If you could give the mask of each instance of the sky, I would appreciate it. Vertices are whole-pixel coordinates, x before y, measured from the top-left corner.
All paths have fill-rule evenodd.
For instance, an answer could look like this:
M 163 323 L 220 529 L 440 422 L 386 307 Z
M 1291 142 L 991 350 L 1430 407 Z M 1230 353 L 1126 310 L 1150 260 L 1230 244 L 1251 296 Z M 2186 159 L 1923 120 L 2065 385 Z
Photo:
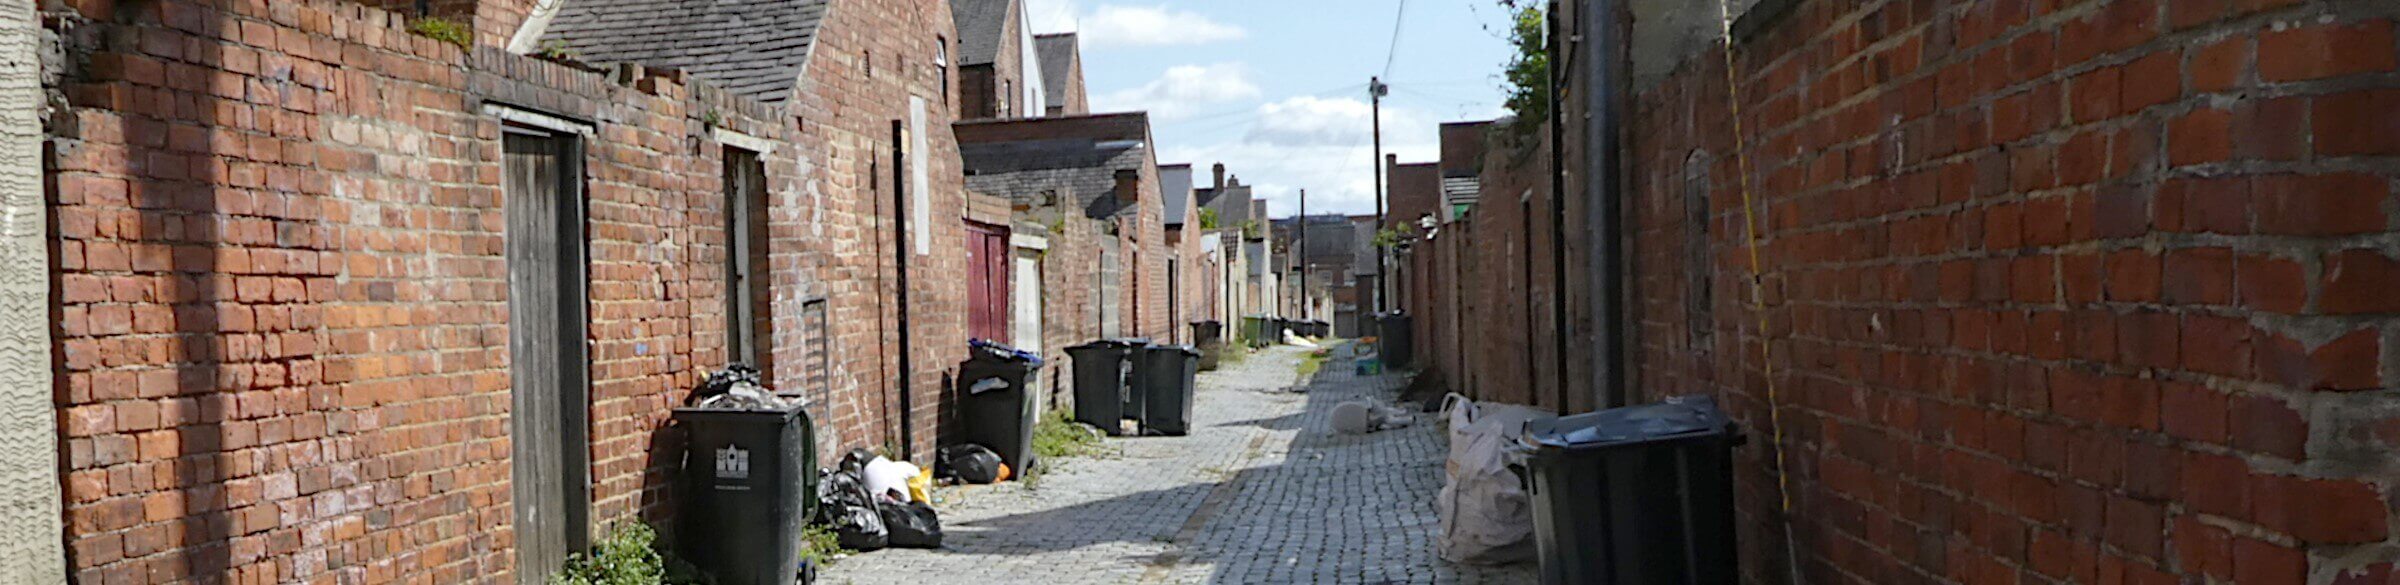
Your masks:
M 1087 87 L 1093 112 L 1150 111 L 1160 164 L 1192 163 L 1197 187 L 1207 185 L 1210 165 L 1220 162 L 1269 203 L 1274 217 L 1289 216 L 1298 210 L 1298 190 L 1307 189 L 1310 213 L 1373 213 L 1374 170 L 1368 78 L 1382 74 L 1391 88 L 1382 105 L 1383 148 L 1404 162 L 1432 162 L 1438 154 L 1437 125 L 1441 122 L 1490 119 L 1502 115 L 1500 72 L 1509 51 L 1499 32 L 1506 13 L 1492 0 L 1027 0 L 1028 16 L 1036 33 L 1079 32 Z

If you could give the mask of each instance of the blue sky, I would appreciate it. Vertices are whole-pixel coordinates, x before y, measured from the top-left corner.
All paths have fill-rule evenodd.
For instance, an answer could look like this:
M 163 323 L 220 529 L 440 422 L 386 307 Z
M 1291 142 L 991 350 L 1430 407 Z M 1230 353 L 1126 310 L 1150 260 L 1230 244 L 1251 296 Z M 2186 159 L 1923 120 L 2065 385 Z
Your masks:
M 1203 186 L 1209 165 L 1219 162 L 1266 199 L 1278 217 L 1297 211 L 1297 189 L 1308 188 L 1311 212 L 1369 213 L 1373 210 L 1370 117 L 1365 85 L 1369 77 L 1385 73 L 1388 53 L 1391 91 L 1384 103 L 1384 148 L 1407 162 L 1431 161 L 1437 155 L 1436 124 L 1447 121 L 1488 119 L 1501 115 L 1499 73 L 1509 50 L 1496 31 L 1506 17 L 1493 0 L 1409 0 L 1402 13 L 1400 0 L 1214 0 L 1210 1 L 1028 0 L 1029 16 L 1037 32 L 1080 32 L 1087 85 L 1094 111 L 1151 111 L 1161 164 L 1191 162 Z M 1391 49 L 1396 15 L 1400 20 L 1398 50 Z

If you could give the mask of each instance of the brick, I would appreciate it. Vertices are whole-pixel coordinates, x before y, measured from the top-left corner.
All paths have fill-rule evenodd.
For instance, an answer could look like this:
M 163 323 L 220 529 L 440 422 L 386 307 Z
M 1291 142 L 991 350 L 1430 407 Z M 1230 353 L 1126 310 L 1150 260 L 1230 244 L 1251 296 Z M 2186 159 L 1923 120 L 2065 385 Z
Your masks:
M 2203 523 L 2188 514 L 2175 518 L 2170 539 L 2180 568 L 2188 575 L 2212 577 L 2219 579 L 2231 579 L 2234 573 L 2234 558 L 2230 531 Z
M 2181 166 L 2224 161 L 2233 158 L 2233 116 L 2229 111 L 2213 109 L 2196 109 L 2174 120 L 2169 127 L 2169 160 L 2172 165 Z
M 2189 305 L 2225 305 L 2233 302 L 2234 264 L 2232 252 L 2224 248 L 2187 248 L 2170 251 L 2165 255 L 2162 281 L 2163 299 L 2169 303 Z
M 2106 267 L 2107 277 L 2105 282 L 2108 300 L 2124 302 L 2149 302 L 2158 300 L 2162 284 L 2160 271 L 2162 264 L 2159 256 L 2140 250 L 2123 250 L 2109 254 Z
M 2121 83 L 2122 68 L 2113 66 L 2096 69 L 2076 76 L 2068 83 L 2068 93 L 2071 106 L 2069 111 L 2074 121 L 2088 123 L 2116 117 L 2121 111 L 2122 96 Z
M 2117 548 L 2138 555 L 2146 559 L 2162 559 L 2165 555 L 2165 511 L 2161 505 L 2125 498 L 2112 498 L 2107 503 L 2107 519 L 2105 525 L 2106 541 Z
M 2330 253 L 2325 256 L 2319 282 L 2318 311 L 2327 314 L 2384 313 L 2400 312 L 2400 296 L 2390 292 L 2400 289 L 2400 263 L 2373 250 L 2352 249 Z
M 2233 141 L 2232 152 L 2236 158 L 2246 160 L 2292 161 L 2304 157 L 2308 151 L 2312 130 L 2309 126 L 2309 102 L 2303 98 L 2246 99 L 2234 108 L 2233 135 L 2240 138 Z
M 2322 156 L 2368 156 L 2400 154 L 2400 90 L 2362 90 L 2316 97 L 2311 104 L 2310 121 L 2316 152 Z
M 2122 74 L 2122 91 L 2117 113 L 2137 112 L 2148 107 L 2173 101 L 2181 97 L 2183 88 L 2178 54 L 2167 52 L 2157 52 L 2137 59 L 2125 65 Z
M 2253 362 L 2251 348 L 2252 328 L 2240 319 L 2208 315 L 2188 315 L 2183 321 L 2183 370 L 2237 378 L 2249 378 Z
M 2213 515 L 2241 518 L 2247 518 L 2252 511 L 2250 471 L 2247 464 L 2240 459 L 2223 455 L 2187 452 L 2180 467 L 2181 473 L 2180 501 L 2194 510 Z
M 2245 35 L 2232 37 L 2209 45 L 2187 49 L 2186 70 L 2193 91 L 2202 93 L 2217 92 L 2233 89 L 2247 83 L 2247 74 L 2251 67 L 2251 38 Z
M 2363 22 L 2300 27 L 2262 32 L 2259 39 L 2258 71 L 2261 79 L 2272 82 L 2300 81 L 2339 76 L 2392 71 L 2396 67 L 2392 22 L 2388 20 L 2368 20 Z
M 2389 534 L 2387 522 L 2390 511 L 2379 491 L 2371 485 L 2356 481 L 2302 478 L 2285 476 L 2253 476 L 2253 515 L 2262 526 L 2288 534 L 2305 543 L 2352 544 L 2383 541 Z
M 2233 178 L 2172 179 L 2162 186 L 2158 195 L 2157 222 L 2159 229 L 2178 232 L 2233 234 L 2251 233 L 2250 223 L 2254 206 L 2251 181 Z
M 2228 402 L 2224 395 L 2214 390 L 2194 384 L 2177 382 L 2161 383 L 2160 417 L 2162 430 L 2169 435 L 2180 439 L 2215 444 L 2225 444 L 2229 437 Z
M 2296 460 L 2304 457 L 2308 433 L 2308 422 L 2296 411 L 2276 397 L 2249 395 L 2233 397 L 2229 402 L 2232 446 L 2238 449 Z
M 2309 285 L 2305 267 L 2298 262 L 2287 258 L 2261 255 L 2244 255 L 2237 259 L 2237 291 L 2240 304 L 2244 307 L 2265 312 L 2283 314 L 2297 314 L 2304 310 L 2308 299 Z
M 2389 224 L 2383 205 L 2390 196 L 2389 182 L 2381 177 L 2352 173 L 2325 175 L 2272 175 L 2256 177 L 2253 181 L 2258 203 L 2258 222 L 2261 233 L 2287 235 L 2332 236 L 2384 231 Z
M 2261 347 L 2258 357 L 2260 371 L 2267 379 L 2296 389 L 2311 390 L 2360 390 L 2376 388 L 2382 383 L 2379 373 L 2380 335 L 2376 329 L 2359 329 L 2314 347 L 2304 346 L 2301 342 L 2280 336 L 2268 337 Z

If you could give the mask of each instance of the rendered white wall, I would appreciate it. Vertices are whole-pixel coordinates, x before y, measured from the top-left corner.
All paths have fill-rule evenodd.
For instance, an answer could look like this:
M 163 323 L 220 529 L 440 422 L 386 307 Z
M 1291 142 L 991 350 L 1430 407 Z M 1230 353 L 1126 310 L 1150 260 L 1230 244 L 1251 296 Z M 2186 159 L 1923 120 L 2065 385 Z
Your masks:
M 51 366 L 49 262 L 45 240 L 45 200 L 40 157 L 44 135 L 39 118 L 43 92 L 38 52 L 41 34 L 33 2 L 0 2 L 0 583 L 55 584 L 66 582 Z

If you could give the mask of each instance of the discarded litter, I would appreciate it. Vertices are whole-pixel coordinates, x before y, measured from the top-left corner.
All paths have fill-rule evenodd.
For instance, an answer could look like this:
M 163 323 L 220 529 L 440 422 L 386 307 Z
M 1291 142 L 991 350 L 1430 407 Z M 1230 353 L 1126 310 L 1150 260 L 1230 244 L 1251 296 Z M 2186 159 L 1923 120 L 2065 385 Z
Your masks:
M 1414 422 L 1414 416 L 1404 409 L 1383 406 L 1367 401 L 1348 401 L 1335 405 L 1331 412 L 1331 426 L 1334 431 L 1345 434 L 1361 434 L 1406 427 Z
M 862 449 L 854 449 L 845 456 L 837 468 L 824 471 L 819 485 L 820 521 L 831 527 L 842 548 L 864 552 L 890 547 L 915 548 L 939 548 L 942 536 L 938 515 L 929 503 L 926 492 L 931 483 L 921 469 L 911 463 L 891 461 Z
M 887 497 L 904 501 L 915 501 L 908 486 L 909 479 L 919 474 L 919 468 L 913 464 L 905 462 L 896 462 L 880 457 L 876 457 L 863 467 L 865 484 L 871 494 L 880 497 Z
M 732 364 L 710 374 L 696 387 L 687 399 L 687 405 L 709 409 L 740 410 L 786 410 L 792 405 L 787 399 L 777 396 L 765 387 L 756 368 L 743 364 Z
M 939 477 L 952 478 L 965 483 L 982 484 L 994 483 L 1005 479 L 1004 465 L 997 454 L 982 446 L 969 443 L 963 443 L 944 448 L 937 454 L 935 474 Z

